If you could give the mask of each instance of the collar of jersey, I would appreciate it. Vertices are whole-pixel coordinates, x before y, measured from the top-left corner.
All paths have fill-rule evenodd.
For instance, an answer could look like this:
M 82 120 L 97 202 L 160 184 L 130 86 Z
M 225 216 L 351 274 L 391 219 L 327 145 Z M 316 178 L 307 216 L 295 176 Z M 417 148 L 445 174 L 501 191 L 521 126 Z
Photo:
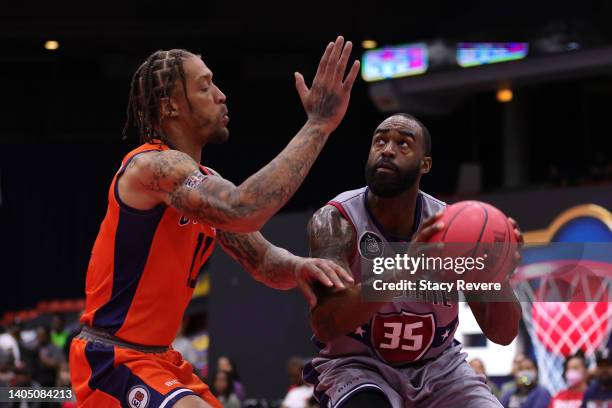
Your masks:
M 377 228 L 383 235 L 388 242 L 395 242 L 399 241 L 410 242 L 412 237 L 417 231 L 421 221 L 422 197 L 421 191 L 419 189 L 417 196 L 417 202 L 415 208 L 414 220 L 412 233 L 410 237 L 402 237 L 393 235 L 386 232 L 384 228 L 379 222 L 369 207 L 367 198 L 369 193 L 369 187 L 366 187 L 364 195 L 364 206 L 369 217 Z

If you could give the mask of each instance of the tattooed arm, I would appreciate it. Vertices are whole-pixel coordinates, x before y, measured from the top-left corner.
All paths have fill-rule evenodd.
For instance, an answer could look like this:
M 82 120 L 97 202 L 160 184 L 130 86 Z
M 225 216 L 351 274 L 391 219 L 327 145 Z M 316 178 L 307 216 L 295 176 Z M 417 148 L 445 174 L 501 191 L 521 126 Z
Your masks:
M 362 301 L 361 291 L 364 284 L 371 286 L 372 282 L 359 282 L 346 290 L 333 292 L 323 288 L 317 291 L 318 301 L 311 314 L 311 324 L 318 339 L 324 342 L 353 331 L 359 326 L 365 323 L 380 309 L 385 302 L 366 302 Z M 340 213 L 334 206 L 324 206 L 315 213 L 308 224 L 309 235 L 310 255 L 327 259 L 334 260 L 346 270 L 350 271 L 349 261 L 357 244 L 356 232 L 351 224 Z M 443 213 L 438 213 L 423 222 L 421 226 L 413 238 L 414 242 L 427 242 L 431 236 L 444 226 L 438 222 Z M 390 302 L 393 294 L 388 292 Z
M 131 198 L 132 202 L 137 202 L 140 209 L 151 208 L 162 202 L 173 207 L 188 217 L 227 231 L 238 232 L 251 232 L 259 230 L 292 196 L 304 179 L 331 132 L 338 126 L 346 111 L 352 86 L 359 70 L 359 65 L 356 60 L 344 81 L 343 79 L 352 46 L 349 41 L 346 45 L 340 36 L 335 43 L 330 43 L 324 52 L 310 90 L 306 85 L 302 76 L 296 72 L 296 88 L 308 117 L 307 122 L 281 153 L 268 164 L 237 187 L 220 177 L 208 177 L 200 173 L 198 164 L 186 154 L 173 150 L 139 155 L 132 161 L 122 177 L 119 186 L 121 198 L 137 195 L 137 199 Z
M 378 302 L 361 302 L 361 282 L 353 286 L 343 291 L 333 292 L 321 287 L 317 291 L 318 301 L 311 313 L 311 324 L 316 337 L 321 341 L 325 342 L 350 332 L 360 325 L 368 321 L 384 303 Z M 350 260 L 356 244 L 356 234 L 353 227 L 340 213 L 334 206 L 324 206 L 313 215 L 308 226 L 310 255 L 332 260 L 342 266 L 346 271 L 350 271 Z
M 270 287 L 283 290 L 291 289 L 298 285 L 312 306 L 316 303 L 316 297 L 312 289 L 313 282 L 320 282 L 328 288 L 345 289 L 344 281 L 352 285 L 353 281 L 349 273 L 335 263 L 324 259 L 304 258 L 296 256 L 284 249 L 274 246 L 263 237 L 260 232 L 243 234 L 220 232 L 218 238 L 224 250 L 233 258 L 256 280 Z

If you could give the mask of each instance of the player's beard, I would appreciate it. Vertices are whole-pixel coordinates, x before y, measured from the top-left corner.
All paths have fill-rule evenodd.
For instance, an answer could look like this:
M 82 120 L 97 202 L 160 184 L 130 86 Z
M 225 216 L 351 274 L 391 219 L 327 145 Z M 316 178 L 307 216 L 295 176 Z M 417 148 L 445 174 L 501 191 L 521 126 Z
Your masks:
M 388 162 L 395 168 L 395 173 L 381 173 L 376 171 L 378 162 L 372 165 L 366 162 L 365 175 L 367 184 L 370 190 L 375 194 L 382 197 L 394 197 L 411 188 L 417 180 L 420 174 L 420 165 L 418 161 L 411 167 L 403 171 L 393 164 Z
M 227 128 L 225 127 L 220 127 L 215 130 L 211 135 L 208 141 L 208 143 L 213 144 L 222 144 L 226 142 L 228 140 L 229 136 L 229 132 Z
M 201 125 L 199 126 L 203 129 L 209 128 L 203 131 L 208 133 L 204 138 L 204 144 L 223 144 L 228 140 L 229 136 L 229 130 L 220 121 L 216 122 L 213 120 L 206 118 L 200 120 Z M 210 130 L 213 125 L 215 129 Z

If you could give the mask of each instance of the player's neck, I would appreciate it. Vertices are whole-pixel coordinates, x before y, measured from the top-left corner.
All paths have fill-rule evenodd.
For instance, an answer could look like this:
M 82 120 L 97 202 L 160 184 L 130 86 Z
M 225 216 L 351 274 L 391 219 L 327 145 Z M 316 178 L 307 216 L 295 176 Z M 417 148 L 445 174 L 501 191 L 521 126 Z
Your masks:
M 187 154 L 198 163 L 201 163 L 201 159 L 203 146 L 199 143 L 191 141 L 187 138 L 170 138 L 169 142 L 169 146 L 173 149 L 175 149 Z
M 419 189 L 418 182 L 409 189 L 394 197 L 381 197 L 369 191 L 367 199 L 368 206 L 372 213 L 385 230 L 385 232 L 400 237 L 407 237 L 412 234 L 414 226 L 416 202 Z

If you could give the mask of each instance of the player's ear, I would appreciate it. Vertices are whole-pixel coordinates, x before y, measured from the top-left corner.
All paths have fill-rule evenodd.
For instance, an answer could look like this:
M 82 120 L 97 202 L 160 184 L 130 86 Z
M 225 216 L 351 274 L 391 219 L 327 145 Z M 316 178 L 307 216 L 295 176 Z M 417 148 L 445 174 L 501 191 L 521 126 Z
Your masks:
M 160 100 L 160 116 L 163 118 L 174 118 L 178 116 L 178 107 L 171 97 L 162 97 Z
M 432 162 L 432 158 L 428 156 L 425 156 L 421 161 L 421 174 L 427 174 L 431 170 Z

